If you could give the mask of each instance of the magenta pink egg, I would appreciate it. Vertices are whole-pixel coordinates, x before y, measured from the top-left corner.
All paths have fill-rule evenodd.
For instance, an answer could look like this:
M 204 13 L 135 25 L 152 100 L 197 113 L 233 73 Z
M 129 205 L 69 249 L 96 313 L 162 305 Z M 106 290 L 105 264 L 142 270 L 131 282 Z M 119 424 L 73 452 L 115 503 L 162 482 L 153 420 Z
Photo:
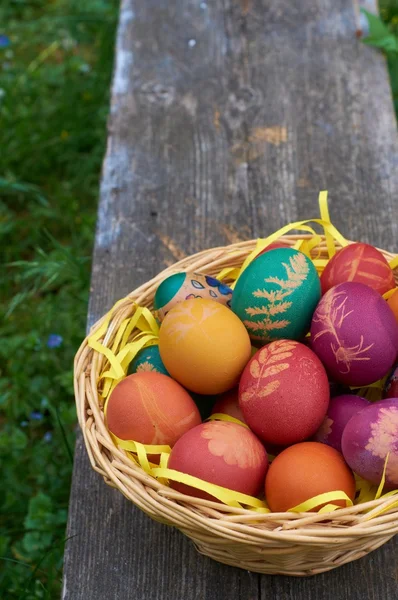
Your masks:
M 398 349 L 398 326 L 392 311 L 380 294 L 362 283 L 348 282 L 337 285 L 326 293 L 319 303 L 314 313 L 311 326 L 311 346 L 323 363 L 334 380 L 353 386 L 367 385 L 380 379 L 386 375 L 395 361 Z
M 344 457 L 351 469 L 363 478 L 376 485 L 380 483 L 386 458 L 389 454 L 386 471 L 386 488 L 392 489 L 398 487 L 398 397 L 379 401 L 368 406 L 353 416 L 345 427 L 342 438 L 342 449 Z
M 341 452 L 341 440 L 344 429 L 346 425 L 353 415 L 369 405 L 369 401 L 364 398 L 358 396 L 346 394 L 332 398 L 329 404 L 326 416 L 322 424 L 312 439 L 318 442 L 324 443 L 332 447 Z

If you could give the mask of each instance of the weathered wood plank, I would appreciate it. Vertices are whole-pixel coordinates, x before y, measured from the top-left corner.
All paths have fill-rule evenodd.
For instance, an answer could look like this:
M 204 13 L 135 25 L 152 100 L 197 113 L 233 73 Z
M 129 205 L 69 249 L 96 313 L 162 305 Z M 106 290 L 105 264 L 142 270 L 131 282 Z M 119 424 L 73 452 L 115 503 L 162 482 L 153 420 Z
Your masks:
M 123 0 L 121 10 L 107 154 L 104 164 L 93 271 L 89 321 L 90 325 L 119 298 L 181 256 L 214 245 L 269 233 L 289 221 L 315 216 L 318 189 L 329 189 L 333 220 L 347 236 L 397 250 L 398 224 L 394 211 L 398 189 L 398 147 L 387 75 L 382 57 L 356 40 L 354 6 L 351 0 L 226 0 L 218 2 L 187 0 Z M 365 559 L 312 579 L 299 580 L 279 577 L 262 577 L 218 564 L 198 554 L 180 533 L 152 521 L 104 483 L 89 467 L 80 435 L 77 442 L 68 531 L 69 539 L 65 556 L 64 600 L 179 599 L 205 600 L 220 597 L 248 600 L 262 598 L 309 600 L 394 598 L 398 597 L 397 546 L 395 540 Z

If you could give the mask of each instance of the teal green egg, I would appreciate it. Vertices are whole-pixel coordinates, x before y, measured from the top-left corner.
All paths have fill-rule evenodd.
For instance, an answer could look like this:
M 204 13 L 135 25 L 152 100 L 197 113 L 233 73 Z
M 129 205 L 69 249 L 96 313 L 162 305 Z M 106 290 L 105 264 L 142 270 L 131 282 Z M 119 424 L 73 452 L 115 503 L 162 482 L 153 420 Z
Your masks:
M 180 272 L 172 275 L 163 280 L 156 291 L 154 299 L 154 307 L 158 321 L 162 322 L 167 313 L 176 305 L 184 300 L 200 298 L 209 299 L 229 307 L 232 299 L 232 290 L 220 281 L 211 276 L 192 272 Z
M 162 361 L 160 356 L 158 344 L 153 346 L 147 347 L 139 351 L 137 355 L 130 364 L 128 372 L 131 374 L 138 372 L 148 371 L 152 371 L 164 374 L 170 376 Z
M 182 286 L 186 278 L 186 272 L 179 272 L 181 273 L 176 273 L 168 277 L 161 283 L 157 289 L 154 299 L 154 309 L 158 310 L 167 305 L 176 295 Z
M 301 340 L 309 330 L 313 314 L 321 296 L 321 288 L 319 276 L 312 261 L 303 253 L 291 248 L 281 248 L 272 250 L 257 257 L 243 272 L 236 283 L 232 299 L 232 310 L 244 323 L 252 340 L 263 344 L 280 339 Z

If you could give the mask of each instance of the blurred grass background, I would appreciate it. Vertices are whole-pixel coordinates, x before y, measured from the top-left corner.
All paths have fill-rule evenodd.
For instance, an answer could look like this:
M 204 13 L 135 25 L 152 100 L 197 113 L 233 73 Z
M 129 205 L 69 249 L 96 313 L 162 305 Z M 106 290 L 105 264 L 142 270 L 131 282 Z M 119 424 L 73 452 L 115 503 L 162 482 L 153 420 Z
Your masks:
M 74 354 L 85 333 L 91 255 L 95 229 L 99 177 L 106 139 L 106 125 L 118 8 L 118 0 L 0 0 L 0 237 L 1 241 L 0 332 L 0 461 L 1 465 L 0 598 L 21 600 L 59 598 L 68 501 L 73 456 L 75 415 L 72 384 L 72 363 Z
M 55 599 L 60 597 L 65 530 L 73 456 L 75 415 L 72 384 L 72 363 L 74 354 L 84 336 L 89 286 L 91 252 L 94 238 L 100 169 L 106 141 L 106 123 L 119 0 L 0 0 L 0 237 L 1 241 L 0 336 L 0 458 L 1 464 L 0 597 L 9 600 Z M 398 1 L 381 0 L 381 15 L 386 25 L 379 19 L 371 22 L 367 41 L 387 54 L 396 109 L 398 105 Z

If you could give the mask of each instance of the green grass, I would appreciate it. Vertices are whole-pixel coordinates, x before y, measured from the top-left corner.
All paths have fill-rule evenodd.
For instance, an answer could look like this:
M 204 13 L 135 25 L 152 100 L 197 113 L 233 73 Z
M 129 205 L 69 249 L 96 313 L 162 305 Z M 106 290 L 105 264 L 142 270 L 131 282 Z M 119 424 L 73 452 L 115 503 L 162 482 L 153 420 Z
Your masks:
M 368 20 L 369 29 L 363 41 L 367 44 L 380 49 L 386 56 L 389 73 L 395 112 L 398 117 L 398 0 L 379 0 L 380 18 L 363 11 Z
M 25 600 L 59 598 L 62 572 L 62 562 L 74 443 L 75 412 L 72 385 L 72 363 L 74 354 L 85 333 L 91 254 L 94 234 L 101 162 L 104 153 L 114 39 L 118 10 L 118 0 L 2 0 L 0 4 L 0 221 L 1 256 L 0 317 L 0 461 L 1 465 L 0 598 Z

